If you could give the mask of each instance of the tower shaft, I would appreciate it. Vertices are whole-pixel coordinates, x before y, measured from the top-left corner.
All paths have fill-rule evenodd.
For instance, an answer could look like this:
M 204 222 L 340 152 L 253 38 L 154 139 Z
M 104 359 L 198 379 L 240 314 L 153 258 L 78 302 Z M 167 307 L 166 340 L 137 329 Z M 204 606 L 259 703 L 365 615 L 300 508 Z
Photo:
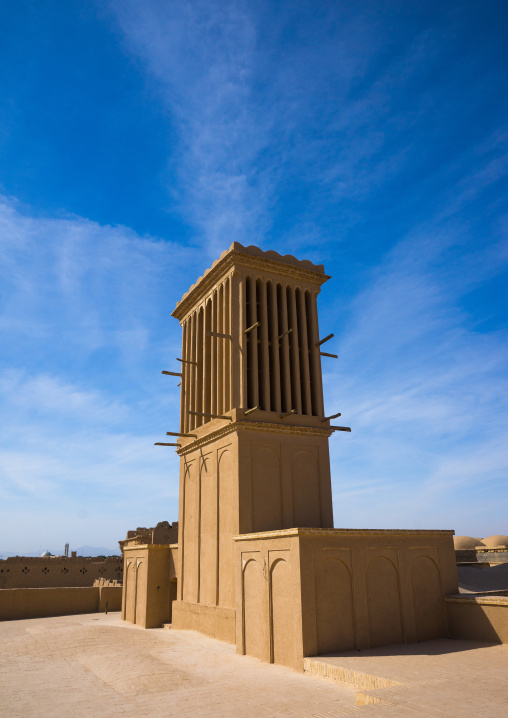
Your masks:
M 235 595 L 232 537 L 239 534 L 300 527 L 331 528 L 333 523 L 328 446 L 329 424 L 324 418 L 317 306 L 319 287 L 328 279 L 321 266 L 234 243 L 182 298 L 173 313 L 182 324 L 181 433 L 191 435 L 180 440 L 179 575 L 178 599 L 173 608 L 173 622 L 183 628 L 193 628 L 233 642 Z

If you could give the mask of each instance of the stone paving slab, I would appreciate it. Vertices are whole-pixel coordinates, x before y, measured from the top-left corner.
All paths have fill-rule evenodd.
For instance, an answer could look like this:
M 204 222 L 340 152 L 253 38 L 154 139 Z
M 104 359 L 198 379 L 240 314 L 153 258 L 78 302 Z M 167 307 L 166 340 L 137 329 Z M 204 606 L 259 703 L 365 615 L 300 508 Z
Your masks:
M 0 716 L 8 718 L 86 718 L 99 715 L 103 718 L 166 718 L 337 718 L 351 716 L 370 718 L 442 718 L 446 716 L 478 718 L 506 718 L 508 714 L 508 647 L 460 642 L 433 642 L 340 656 L 320 657 L 330 665 L 340 665 L 357 674 L 377 676 L 396 684 L 391 687 L 371 689 L 366 678 L 362 687 L 339 684 L 327 678 L 300 673 L 236 654 L 235 647 L 191 632 L 159 629 L 145 630 L 121 621 L 118 613 L 35 619 L 0 623 Z M 356 706 L 357 693 L 361 702 L 372 702 Z

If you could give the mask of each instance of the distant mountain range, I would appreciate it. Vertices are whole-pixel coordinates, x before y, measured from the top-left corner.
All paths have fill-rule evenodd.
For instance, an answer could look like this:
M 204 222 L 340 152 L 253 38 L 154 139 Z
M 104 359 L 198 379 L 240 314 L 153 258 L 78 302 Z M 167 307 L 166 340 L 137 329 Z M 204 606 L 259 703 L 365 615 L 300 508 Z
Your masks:
M 88 545 L 84 545 L 79 547 L 74 548 L 71 546 L 69 550 L 69 556 L 71 551 L 76 551 L 78 556 L 90 557 L 101 556 L 120 556 L 121 554 L 120 550 L 118 547 L 114 549 L 103 547 L 96 547 Z M 0 557 L 4 558 L 16 556 L 38 557 L 46 550 L 46 546 L 39 551 L 25 552 L 5 552 L 0 550 Z M 63 555 L 63 548 L 53 549 L 50 548 L 49 551 L 54 555 Z

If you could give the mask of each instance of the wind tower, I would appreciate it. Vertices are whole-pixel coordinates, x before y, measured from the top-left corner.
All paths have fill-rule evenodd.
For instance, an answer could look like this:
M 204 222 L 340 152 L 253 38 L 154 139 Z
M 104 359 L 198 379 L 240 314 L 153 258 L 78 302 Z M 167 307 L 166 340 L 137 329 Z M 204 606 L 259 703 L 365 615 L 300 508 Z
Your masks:
M 180 300 L 172 314 L 182 325 L 181 371 L 164 373 L 181 375 L 181 415 L 179 432 L 168 432 L 179 437 L 180 472 L 178 597 L 173 604 L 173 625 L 177 628 L 190 628 L 230 642 L 235 642 L 235 584 L 233 536 L 299 527 L 333 528 L 328 439 L 334 428 L 324 413 L 320 355 L 322 343 L 318 327 L 317 297 L 322 284 L 328 279 L 323 266 L 234 242 Z

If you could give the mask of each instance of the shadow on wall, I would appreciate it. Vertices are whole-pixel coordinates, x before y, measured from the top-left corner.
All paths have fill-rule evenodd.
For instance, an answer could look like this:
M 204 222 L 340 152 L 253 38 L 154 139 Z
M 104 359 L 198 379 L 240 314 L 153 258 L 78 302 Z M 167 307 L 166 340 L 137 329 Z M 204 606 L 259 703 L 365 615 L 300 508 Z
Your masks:
M 458 567 L 459 586 L 461 593 L 489 591 L 508 590 L 508 564 L 500 564 L 500 565 L 481 568 Z

